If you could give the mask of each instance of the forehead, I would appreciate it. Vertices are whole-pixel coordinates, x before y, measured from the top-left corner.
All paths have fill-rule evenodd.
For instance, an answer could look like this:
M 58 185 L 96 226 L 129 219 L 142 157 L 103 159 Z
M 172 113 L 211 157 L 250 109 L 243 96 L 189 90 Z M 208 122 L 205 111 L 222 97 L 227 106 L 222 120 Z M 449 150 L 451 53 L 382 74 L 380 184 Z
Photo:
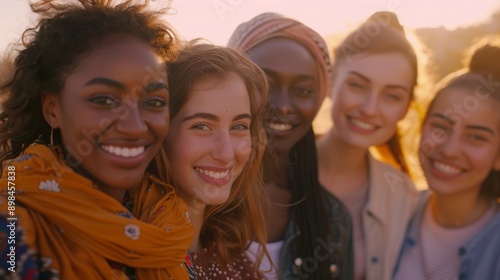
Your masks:
M 281 73 L 292 74 L 306 74 L 314 76 L 317 75 L 315 60 L 313 56 L 306 47 L 291 39 L 284 37 L 276 37 L 263 41 L 248 51 L 247 53 L 251 60 L 261 68 Z
M 500 131 L 500 102 L 495 98 L 486 94 L 469 89 L 455 88 L 449 88 L 444 90 L 438 95 L 436 97 L 429 111 L 429 115 L 436 113 L 443 114 L 459 121 L 465 125 L 486 125 L 495 130 Z
M 222 111 L 227 112 L 244 109 L 250 111 L 250 101 L 246 86 L 242 78 L 234 73 L 230 73 L 223 77 L 205 77 L 200 79 L 193 83 L 188 92 L 188 97 L 186 103 L 183 107 L 184 111 L 195 111 L 199 108 L 206 108 L 207 111 Z
M 91 72 L 95 75 L 118 76 L 125 73 L 131 72 L 144 71 L 165 73 L 167 69 L 159 69 L 165 67 L 162 59 L 150 46 L 131 36 L 111 36 L 94 45 L 83 55 L 79 59 L 76 63 L 75 72 Z
M 359 54 L 347 57 L 339 62 L 340 63 L 337 68 L 337 74 L 345 75 L 346 73 L 355 72 L 364 76 L 373 82 L 379 82 L 383 84 L 403 84 L 406 86 L 410 87 L 414 79 L 415 74 L 410 63 L 403 54 L 396 52 L 387 52 L 389 53 L 365 54 Z

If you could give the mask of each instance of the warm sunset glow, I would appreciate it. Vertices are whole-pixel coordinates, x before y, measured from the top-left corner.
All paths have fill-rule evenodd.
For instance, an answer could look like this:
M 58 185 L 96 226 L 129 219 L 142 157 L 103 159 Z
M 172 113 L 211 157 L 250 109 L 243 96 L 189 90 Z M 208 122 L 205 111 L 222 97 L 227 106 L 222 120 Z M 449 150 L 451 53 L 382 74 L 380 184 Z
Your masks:
M 380 10 L 390 10 L 397 13 L 403 25 L 411 28 L 432 27 L 443 26 L 450 29 L 479 23 L 487 20 L 493 12 L 500 8 L 499 0 L 369 0 L 334 1 L 318 0 L 311 0 L 306 2 L 301 0 L 172 0 L 172 7 L 176 10 L 166 17 L 185 39 L 204 37 L 217 44 L 225 44 L 237 25 L 263 12 L 277 12 L 297 19 L 312 27 L 325 36 L 351 29 L 375 11 Z M 28 1 L 16 0 L 1 0 L 0 5 L 0 50 L 4 49 L 7 44 L 19 38 L 20 34 L 30 23 L 34 19 L 27 5 Z M 167 2 L 164 0 L 153 0 L 151 6 Z
M 173 9 L 165 17 L 184 39 L 191 39 L 201 37 L 205 38 L 216 44 L 225 45 L 235 28 L 242 22 L 264 12 L 277 12 L 300 20 L 326 37 L 351 30 L 377 10 L 387 10 L 394 11 L 399 17 L 402 24 L 409 29 L 443 26 L 448 29 L 453 29 L 478 24 L 487 21 L 494 11 L 500 11 L 500 2 L 496 0 L 361 0 L 342 1 L 311 0 L 306 3 L 301 0 L 173 0 L 171 5 Z M 15 0 L 1 0 L 0 5 L 0 54 L 5 49 L 7 45 L 19 39 L 23 30 L 32 23 L 35 19 L 28 7 L 27 1 Z M 325 105 L 319 115 L 315 124 L 318 133 L 324 132 L 330 125 L 329 100 L 326 100 Z M 169 2 L 164 0 L 155 0 L 150 2 L 153 7 Z

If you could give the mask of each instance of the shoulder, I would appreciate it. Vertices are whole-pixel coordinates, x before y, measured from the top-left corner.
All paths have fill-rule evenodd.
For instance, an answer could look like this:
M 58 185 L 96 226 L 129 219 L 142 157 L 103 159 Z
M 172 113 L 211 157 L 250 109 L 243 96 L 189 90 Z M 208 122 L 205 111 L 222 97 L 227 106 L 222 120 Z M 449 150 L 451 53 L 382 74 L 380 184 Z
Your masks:
M 415 186 L 415 185 L 409 176 L 403 172 L 394 168 L 394 167 L 388 164 L 382 162 L 374 158 L 370 154 L 369 159 L 370 185 L 377 188 L 382 189 L 387 189 L 393 192 L 402 193 L 406 193 L 409 195 L 417 197 L 419 196 L 419 192 Z
M 469 277 L 468 279 L 499 279 L 500 275 L 500 249 L 500 234 L 497 233 L 500 231 L 500 212 L 497 212 L 493 220 L 484 227 L 474 238 L 469 241 L 465 247 L 461 249 L 460 253 L 463 259 L 462 260 L 461 272 Z
M 3 195 L 0 198 L 1 211 L 0 212 L 0 227 L 7 230 L 0 233 L 0 248 L 1 254 L 5 258 L 0 265 L 0 278 L 3 279 L 4 273 L 14 272 L 22 279 L 33 279 L 39 275 L 38 279 L 48 279 L 42 277 L 43 275 L 39 274 L 38 265 L 38 261 L 36 245 L 36 232 L 33 220 L 28 209 L 19 204 L 8 204 L 9 198 Z
M 205 249 L 191 254 L 191 259 L 198 279 L 212 279 L 216 280 L 221 279 L 239 279 L 261 279 L 262 275 L 261 275 L 253 262 L 249 259 L 245 253 L 240 256 L 227 265 L 222 265 L 217 262 L 217 254 L 216 254 Z
M 482 244 L 487 245 L 488 247 L 492 246 L 494 248 L 500 248 L 500 234 L 498 234 L 500 230 L 500 209 L 498 204 L 497 206 L 497 210 L 495 214 L 491 220 L 487 223 L 475 237 L 468 243 L 471 248 L 478 247 Z M 500 257 L 500 250 L 495 250 L 498 254 Z

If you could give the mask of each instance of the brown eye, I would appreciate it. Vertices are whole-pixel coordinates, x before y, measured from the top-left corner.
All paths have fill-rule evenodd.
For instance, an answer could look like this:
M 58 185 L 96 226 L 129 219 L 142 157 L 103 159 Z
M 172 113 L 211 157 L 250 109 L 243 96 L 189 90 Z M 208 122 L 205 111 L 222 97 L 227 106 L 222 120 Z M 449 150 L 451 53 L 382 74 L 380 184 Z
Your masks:
M 153 97 L 155 98 L 151 98 L 143 102 L 143 105 L 147 107 L 155 108 L 159 108 L 166 107 L 167 105 L 167 103 L 164 98 L 158 97 Z
M 120 102 L 113 97 L 108 95 L 99 95 L 91 98 L 90 97 L 90 102 L 91 102 L 98 105 L 109 107 L 115 107 L 119 106 Z

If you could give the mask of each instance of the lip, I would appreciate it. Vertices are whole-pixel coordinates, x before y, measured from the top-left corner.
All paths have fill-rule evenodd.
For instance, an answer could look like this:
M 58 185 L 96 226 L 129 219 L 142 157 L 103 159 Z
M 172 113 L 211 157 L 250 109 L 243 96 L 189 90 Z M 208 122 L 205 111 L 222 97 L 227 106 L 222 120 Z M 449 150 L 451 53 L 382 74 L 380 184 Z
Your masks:
M 286 119 L 287 118 L 274 118 L 274 117 L 267 120 L 266 121 L 266 125 L 274 136 L 277 137 L 288 137 L 292 132 L 292 131 L 299 125 L 295 123 Z
M 374 124 L 368 121 L 359 118 L 351 117 L 348 116 L 347 119 L 348 124 L 351 130 L 352 130 L 358 133 L 366 135 L 370 135 L 376 132 L 380 127 L 380 126 Z
M 456 165 L 440 160 L 429 158 L 428 159 L 428 164 L 430 168 L 430 170 L 433 176 L 439 179 L 444 180 L 451 180 L 456 178 L 460 176 L 465 170 L 462 168 Z
M 206 166 L 195 166 L 193 169 L 204 181 L 212 185 L 221 186 L 227 185 L 231 181 L 232 175 L 231 171 L 233 167 L 228 167 Z
M 146 160 L 146 156 L 149 152 L 151 148 L 151 144 L 145 145 L 141 143 L 111 143 L 102 143 L 97 146 L 99 150 L 110 162 L 116 166 L 129 169 L 140 166 Z

